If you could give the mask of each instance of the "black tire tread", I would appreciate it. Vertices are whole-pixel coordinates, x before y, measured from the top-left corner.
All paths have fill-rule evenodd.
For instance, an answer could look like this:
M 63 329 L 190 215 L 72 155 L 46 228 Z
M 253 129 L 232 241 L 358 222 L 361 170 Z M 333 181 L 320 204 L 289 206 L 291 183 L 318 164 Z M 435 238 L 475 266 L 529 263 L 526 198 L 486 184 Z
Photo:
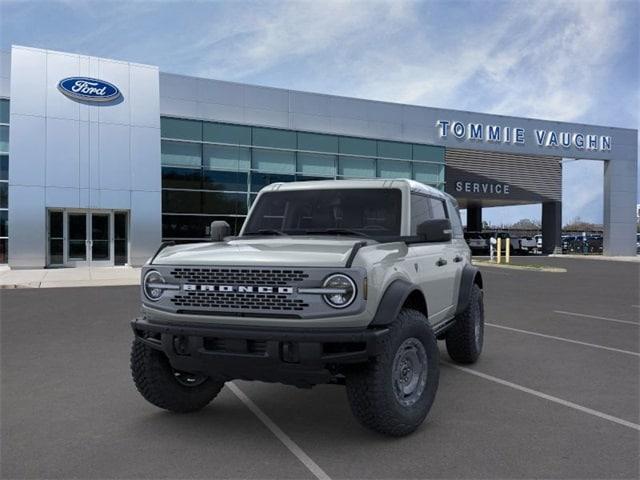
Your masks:
M 157 407 L 177 413 L 187 413 L 200 410 L 209 404 L 218 394 L 224 386 L 224 382 L 214 380 L 210 378 L 200 385 L 192 387 L 187 387 L 179 384 L 173 377 L 173 371 L 166 356 L 161 352 L 156 350 L 141 342 L 134 340 L 131 353 L 130 365 L 133 379 L 137 389 L 146 400 Z
M 424 420 L 433 402 L 433 398 L 429 399 L 428 404 L 418 418 L 410 422 L 401 422 L 395 413 L 389 400 L 390 383 L 386 374 L 387 365 L 394 360 L 395 351 L 393 347 L 408 325 L 418 323 L 426 326 L 433 344 L 433 351 L 437 352 L 437 343 L 424 315 L 416 310 L 408 309 L 402 309 L 395 321 L 391 325 L 391 332 L 382 340 L 380 356 L 373 360 L 367 365 L 347 375 L 347 393 L 352 412 L 361 424 L 367 428 L 391 436 L 403 436 L 411 433 L 417 429 Z M 436 375 L 429 375 L 425 395 L 431 383 L 431 388 L 437 390 L 440 370 L 436 370 Z M 434 360 L 430 358 L 429 361 L 438 364 L 438 357 Z
M 471 364 L 476 362 L 481 352 L 481 346 L 479 351 L 475 345 L 474 328 L 475 319 L 479 316 L 482 322 L 484 322 L 484 316 L 482 300 L 483 293 L 479 286 L 474 283 L 470 294 L 469 303 L 464 311 L 457 316 L 454 324 L 447 332 L 445 338 L 447 351 L 452 360 L 458 363 L 467 364 Z M 484 330 L 484 326 L 480 327 Z

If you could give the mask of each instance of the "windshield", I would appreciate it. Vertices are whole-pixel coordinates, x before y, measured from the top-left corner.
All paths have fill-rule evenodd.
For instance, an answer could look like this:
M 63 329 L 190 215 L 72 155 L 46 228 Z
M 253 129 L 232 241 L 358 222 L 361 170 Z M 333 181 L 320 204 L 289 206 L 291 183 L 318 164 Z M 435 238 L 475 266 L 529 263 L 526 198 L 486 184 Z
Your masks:
M 261 195 L 247 222 L 243 235 L 276 235 L 280 234 L 293 235 L 352 235 L 382 239 L 400 236 L 401 204 L 401 191 L 397 189 L 334 189 L 332 190 L 312 190 L 269 192 Z

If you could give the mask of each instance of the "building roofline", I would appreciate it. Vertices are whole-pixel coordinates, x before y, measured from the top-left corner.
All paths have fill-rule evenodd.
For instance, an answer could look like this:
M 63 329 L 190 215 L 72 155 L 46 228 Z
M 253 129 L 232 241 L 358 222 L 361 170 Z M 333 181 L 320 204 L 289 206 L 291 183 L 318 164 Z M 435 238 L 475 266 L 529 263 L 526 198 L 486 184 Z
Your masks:
M 422 105 L 388 101 L 359 97 L 304 90 L 289 89 L 289 88 L 226 80 L 168 72 L 160 70 L 160 75 L 168 75 L 190 79 L 219 82 L 230 85 L 263 88 L 300 94 L 309 94 L 348 100 L 355 100 L 399 107 L 415 108 L 431 110 L 444 110 L 456 114 L 482 115 L 519 121 L 523 120 L 545 122 L 558 124 L 584 127 L 591 128 L 601 128 L 618 130 L 637 133 L 638 129 L 599 124 L 592 124 L 588 123 L 564 121 L 534 117 L 526 117 L 468 110 L 454 109 L 443 107 Z

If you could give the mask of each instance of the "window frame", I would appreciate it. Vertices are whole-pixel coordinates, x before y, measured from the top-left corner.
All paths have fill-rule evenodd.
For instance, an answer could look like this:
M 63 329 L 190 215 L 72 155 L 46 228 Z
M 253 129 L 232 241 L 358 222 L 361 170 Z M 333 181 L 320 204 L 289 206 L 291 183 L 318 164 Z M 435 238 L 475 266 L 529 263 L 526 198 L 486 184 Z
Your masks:
M 413 195 L 425 197 L 429 200 L 439 201 L 443 203 L 444 211 L 447 220 L 451 221 L 449 214 L 448 207 L 449 201 L 445 198 L 441 198 L 437 196 L 415 191 L 411 191 L 410 194 L 409 208 L 412 208 L 411 198 Z M 451 243 L 454 238 L 453 233 L 451 237 L 447 242 L 436 242 L 424 241 L 416 235 L 411 235 L 404 241 L 408 246 L 419 245 L 427 245 L 436 243 L 440 244 L 447 243 Z M 443 220 L 438 218 L 434 218 L 431 204 L 429 203 L 429 211 L 432 217 L 427 220 Z M 410 222 L 412 213 L 410 209 Z M 411 232 L 412 225 L 409 225 Z

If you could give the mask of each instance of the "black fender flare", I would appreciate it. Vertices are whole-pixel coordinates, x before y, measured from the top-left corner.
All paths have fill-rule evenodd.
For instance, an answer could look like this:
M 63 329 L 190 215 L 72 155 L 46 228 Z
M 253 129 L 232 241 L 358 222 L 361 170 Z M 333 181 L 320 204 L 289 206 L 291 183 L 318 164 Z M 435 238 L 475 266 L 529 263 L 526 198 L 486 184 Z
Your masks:
M 381 299 L 374 317 L 369 326 L 383 326 L 388 325 L 395 320 L 406 300 L 412 292 L 419 289 L 413 284 L 403 279 L 395 279 L 386 289 Z
M 456 311 L 456 315 L 461 314 L 467 307 L 470 298 L 472 286 L 477 282 L 481 289 L 483 286 L 482 276 L 478 268 L 468 263 L 463 269 L 461 277 Z

